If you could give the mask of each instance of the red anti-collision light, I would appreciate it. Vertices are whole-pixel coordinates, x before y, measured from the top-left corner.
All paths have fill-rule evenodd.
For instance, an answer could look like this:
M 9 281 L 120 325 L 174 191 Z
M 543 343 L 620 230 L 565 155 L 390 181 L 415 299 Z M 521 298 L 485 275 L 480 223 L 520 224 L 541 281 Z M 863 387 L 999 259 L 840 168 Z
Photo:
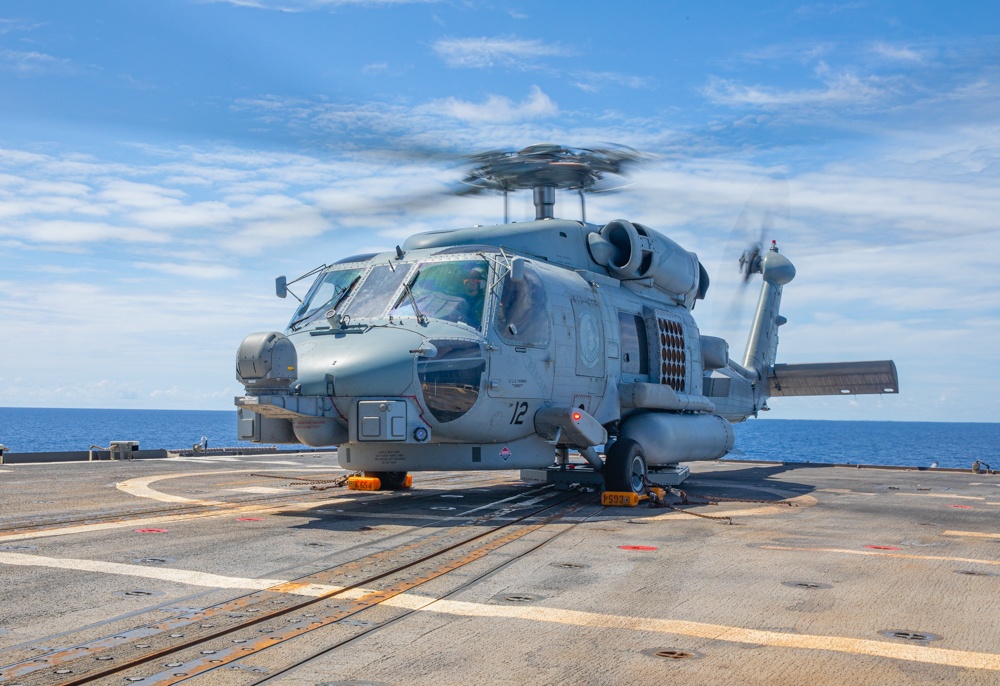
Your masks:
M 574 412 L 572 415 L 572 419 L 575 421 L 579 421 L 581 419 L 582 415 L 578 412 Z

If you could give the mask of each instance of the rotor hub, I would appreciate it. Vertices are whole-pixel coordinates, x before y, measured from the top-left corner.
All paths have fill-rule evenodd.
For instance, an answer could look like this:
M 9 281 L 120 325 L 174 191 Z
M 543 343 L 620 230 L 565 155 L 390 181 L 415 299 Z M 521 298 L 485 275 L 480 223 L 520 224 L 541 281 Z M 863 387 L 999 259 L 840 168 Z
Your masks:
M 581 192 L 594 192 L 608 175 L 626 176 L 628 167 L 640 159 L 640 153 L 628 147 L 602 148 L 569 148 L 552 144 L 537 144 L 515 151 L 489 151 L 465 158 L 474 166 L 462 181 L 468 187 L 461 192 L 468 194 L 490 191 L 506 193 L 516 190 L 533 189 L 536 219 L 554 218 L 555 190 L 577 190 Z

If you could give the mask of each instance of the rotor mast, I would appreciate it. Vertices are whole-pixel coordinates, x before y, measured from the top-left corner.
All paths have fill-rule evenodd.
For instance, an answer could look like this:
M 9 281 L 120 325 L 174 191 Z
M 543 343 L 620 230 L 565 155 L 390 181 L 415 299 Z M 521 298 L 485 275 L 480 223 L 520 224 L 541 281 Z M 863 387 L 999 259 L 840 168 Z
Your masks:
M 548 185 L 536 186 L 533 189 L 533 200 L 535 208 L 535 220 L 554 219 L 555 193 L 555 186 Z

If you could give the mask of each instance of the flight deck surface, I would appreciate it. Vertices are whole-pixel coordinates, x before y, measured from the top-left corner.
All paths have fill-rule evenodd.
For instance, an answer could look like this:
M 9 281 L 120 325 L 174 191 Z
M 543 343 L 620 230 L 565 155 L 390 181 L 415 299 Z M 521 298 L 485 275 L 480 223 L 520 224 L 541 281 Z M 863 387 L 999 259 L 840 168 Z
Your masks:
M 692 504 L 670 509 L 601 507 L 599 494 L 560 490 L 520 479 L 519 472 L 416 473 L 412 489 L 394 492 L 352 492 L 336 485 L 342 474 L 331 454 L 0 466 L 0 684 L 283 684 L 629 684 L 1000 684 L 1000 476 L 958 472 L 730 462 L 693 463 L 691 477 L 682 487 Z

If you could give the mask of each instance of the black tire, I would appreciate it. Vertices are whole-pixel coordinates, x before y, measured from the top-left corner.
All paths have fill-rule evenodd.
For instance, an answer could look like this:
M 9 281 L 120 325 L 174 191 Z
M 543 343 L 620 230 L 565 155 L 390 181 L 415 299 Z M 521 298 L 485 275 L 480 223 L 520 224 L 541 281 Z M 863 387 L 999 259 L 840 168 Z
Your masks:
M 407 471 L 381 472 L 372 472 L 366 471 L 364 476 L 377 478 L 381 481 L 380 490 L 398 490 L 403 488 L 407 475 Z
M 645 493 L 644 481 L 647 475 L 647 468 L 644 454 L 640 446 L 636 441 L 629 439 L 619 439 L 607 450 L 604 470 L 605 490 L 616 492 L 633 492 L 639 494 Z

